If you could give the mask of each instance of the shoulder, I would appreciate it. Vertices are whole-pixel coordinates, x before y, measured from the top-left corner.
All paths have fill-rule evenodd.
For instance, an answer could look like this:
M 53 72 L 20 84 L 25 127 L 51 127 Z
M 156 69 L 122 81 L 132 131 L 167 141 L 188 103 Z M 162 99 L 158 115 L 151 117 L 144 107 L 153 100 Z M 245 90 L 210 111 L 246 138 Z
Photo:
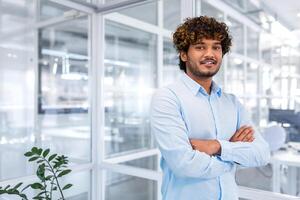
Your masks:
M 235 104 L 237 104 L 239 101 L 237 97 L 233 94 L 231 93 L 223 92 L 222 94 L 222 98 L 223 98 Z

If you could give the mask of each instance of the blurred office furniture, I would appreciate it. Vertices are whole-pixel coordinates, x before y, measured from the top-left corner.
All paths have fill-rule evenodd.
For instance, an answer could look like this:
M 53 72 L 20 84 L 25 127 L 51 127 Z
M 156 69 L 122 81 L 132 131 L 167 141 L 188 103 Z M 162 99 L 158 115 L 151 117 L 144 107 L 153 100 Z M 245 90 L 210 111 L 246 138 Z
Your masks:
M 262 134 L 262 135 L 269 145 L 271 152 L 277 151 L 278 150 L 282 147 L 283 147 L 286 141 L 286 132 L 284 128 L 278 125 L 272 125 L 274 126 L 267 127 Z
M 287 180 L 288 180 L 287 184 L 288 188 L 286 192 L 291 195 L 297 195 L 298 191 L 297 190 L 297 168 L 300 167 L 300 154 L 298 150 L 300 150 L 299 144 L 294 142 L 290 142 L 286 144 L 286 138 L 287 134 L 284 128 L 278 125 L 272 125 L 274 126 L 267 127 L 262 134 L 262 135 L 269 145 L 272 153 L 271 158 L 272 169 L 273 173 L 272 184 L 272 188 L 274 192 L 281 192 L 281 185 L 282 181 L 281 180 L 284 166 L 286 166 L 288 170 L 287 171 Z M 274 116 L 278 119 L 282 119 L 282 121 L 286 120 L 285 116 L 286 117 L 293 113 L 292 112 L 284 110 L 282 113 L 285 113 L 282 115 Z M 280 111 L 275 113 L 281 113 Z
M 274 121 L 281 124 L 285 129 L 287 133 L 287 142 L 289 141 L 300 142 L 300 112 L 295 112 L 295 110 L 285 109 L 276 109 L 270 108 L 269 111 L 269 122 Z
M 283 166 L 287 166 L 288 168 L 288 173 L 287 177 L 288 183 L 288 194 L 293 195 L 297 195 L 300 191 L 296 191 L 300 189 L 297 186 L 297 170 L 300 166 L 300 152 L 292 148 L 287 148 L 286 150 L 282 150 L 280 151 L 274 152 L 271 158 L 271 163 L 273 167 L 273 173 L 272 186 L 273 192 L 281 192 L 281 178 L 282 178 L 281 174 Z

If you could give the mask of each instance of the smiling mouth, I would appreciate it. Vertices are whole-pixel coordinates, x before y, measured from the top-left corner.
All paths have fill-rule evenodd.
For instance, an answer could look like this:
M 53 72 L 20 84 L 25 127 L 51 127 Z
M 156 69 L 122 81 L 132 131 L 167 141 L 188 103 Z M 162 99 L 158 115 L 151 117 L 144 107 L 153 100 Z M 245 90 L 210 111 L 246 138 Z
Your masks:
M 201 61 L 200 64 L 211 65 L 211 64 L 215 64 L 218 63 L 214 60 L 203 60 L 205 61 Z

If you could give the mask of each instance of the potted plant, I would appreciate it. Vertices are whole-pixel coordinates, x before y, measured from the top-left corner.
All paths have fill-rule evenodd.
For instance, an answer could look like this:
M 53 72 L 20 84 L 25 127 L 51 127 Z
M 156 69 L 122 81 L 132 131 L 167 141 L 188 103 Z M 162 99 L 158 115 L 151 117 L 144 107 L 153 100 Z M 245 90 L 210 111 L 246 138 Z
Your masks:
M 38 177 L 39 181 L 25 185 L 21 182 L 13 186 L 8 185 L 4 187 L 0 187 L 0 196 L 4 194 L 13 195 L 17 195 L 23 200 L 29 200 L 24 191 L 30 188 L 36 191 L 36 195 L 31 199 L 40 200 L 52 200 L 54 192 L 58 192 L 60 197 L 59 200 L 65 200 L 64 196 L 63 191 L 69 189 L 73 184 L 67 184 L 62 187 L 59 181 L 60 178 L 70 173 L 72 171 L 68 167 L 68 159 L 65 155 L 50 154 L 50 149 L 43 150 L 42 148 L 34 147 L 32 149 L 24 154 L 28 159 L 29 162 L 36 162 L 37 164 L 36 176 Z

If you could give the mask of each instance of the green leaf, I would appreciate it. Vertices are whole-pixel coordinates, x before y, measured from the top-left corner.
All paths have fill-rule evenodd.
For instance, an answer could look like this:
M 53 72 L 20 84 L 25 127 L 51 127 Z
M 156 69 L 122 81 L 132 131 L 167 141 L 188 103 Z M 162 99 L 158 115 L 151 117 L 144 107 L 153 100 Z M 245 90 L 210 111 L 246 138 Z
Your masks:
M 34 157 L 33 157 L 28 160 L 29 162 L 37 160 L 37 159 L 40 157 L 36 156 Z
M 36 154 L 38 152 L 38 148 L 37 147 L 33 147 L 31 150 L 31 152 Z
M 16 189 L 20 187 L 23 183 L 21 182 L 19 183 L 16 185 L 15 185 L 13 189 Z
M 69 169 L 67 170 L 65 170 L 59 173 L 57 177 L 61 177 L 71 172 L 71 170 Z
M 53 186 L 53 191 L 56 191 L 57 189 L 56 185 L 54 188 Z
M 31 152 L 26 152 L 24 155 L 24 156 L 29 157 L 30 157 L 35 154 Z
M 21 192 L 22 192 L 31 186 L 31 184 L 28 185 L 21 190 Z
M 35 184 L 31 184 L 31 188 L 36 189 L 43 189 L 43 185 L 40 183 L 33 183 Z
M 7 185 L 4 189 L 5 190 L 7 190 L 10 186 L 11 185 Z
M 21 200 L 27 200 L 28 199 L 26 195 L 24 194 L 20 194 L 20 197 L 24 198 Z
M 40 159 L 42 160 L 38 160 L 37 162 L 38 164 L 43 162 L 45 160 Z
M 47 180 L 51 180 L 52 177 L 53 179 L 53 175 L 47 175 L 49 176 L 45 177 L 46 182 Z
M 48 158 L 48 160 L 49 162 L 54 159 L 57 155 L 58 154 L 54 154 L 52 155 Z
M 41 155 L 43 150 L 40 148 L 39 148 L 37 152 L 38 155 Z
M 51 149 L 46 149 L 43 153 L 43 157 L 45 157 L 49 154 L 50 150 Z
M 62 190 L 64 190 L 68 189 L 73 186 L 72 184 L 68 184 L 64 186 Z

